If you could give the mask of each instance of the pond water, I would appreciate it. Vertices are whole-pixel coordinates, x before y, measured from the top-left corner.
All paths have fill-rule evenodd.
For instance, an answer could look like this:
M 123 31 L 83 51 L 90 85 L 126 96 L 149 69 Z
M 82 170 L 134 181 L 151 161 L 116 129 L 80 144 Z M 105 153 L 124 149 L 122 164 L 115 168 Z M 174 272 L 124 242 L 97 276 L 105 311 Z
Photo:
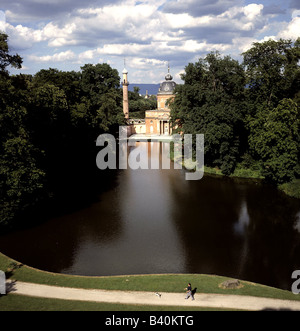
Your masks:
M 291 277 L 294 270 L 300 269 L 300 205 L 299 200 L 289 198 L 275 189 L 257 181 L 215 177 L 205 175 L 201 181 L 186 181 L 184 170 L 176 170 L 171 168 L 170 170 L 123 170 L 115 171 L 115 179 L 107 189 L 99 194 L 96 200 L 84 207 L 74 206 L 73 212 L 66 212 L 31 227 L 0 236 L 0 251 L 17 260 L 28 265 L 45 270 L 60 273 L 95 276 L 141 274 L 178 273 L 191 273 L 214 274 L 242 279 L 289 290 L 293 281 Z M 164 151 L 165 143 L 156 142 L 154 147 Z M 150 143 L 137 143 L 140 148 L 146 148 Z M 87 194 L 83 190 L 82 198 Z

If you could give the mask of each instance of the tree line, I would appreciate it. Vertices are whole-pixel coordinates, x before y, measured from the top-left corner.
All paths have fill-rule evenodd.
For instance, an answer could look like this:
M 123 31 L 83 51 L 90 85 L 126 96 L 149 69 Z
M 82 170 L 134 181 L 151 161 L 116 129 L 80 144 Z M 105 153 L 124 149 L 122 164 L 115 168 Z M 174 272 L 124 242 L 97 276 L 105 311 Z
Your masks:
M 156 96 L 152 95 L 148 98 L 142 97 L 140 95 L 140 88 L 135 86 L 133 92 L 129 91 L 129 95 L 128 98 L 129 100 L 130 118 L 144 119 L 145 117 L 145 111 L 149 110 L 153 110 L 157 108 L 157 100 Z
M 224 175 L 231 175 L 239 167 L 258 171 L 267 181 L 277 184 L 286 183 L 300 177 L 300 113 L 299 109 L 300 101 L 300 71 L 299 67 L 300 53 L 300 37 L 297 41 L 283 40 L 276 41 L 272 40 L 260 43 L 254 43 L 250 49 L 242 54 L 243 59 L 242 63 L 228 56 L 223 57 L 217 52 L 213 52 L 197 62 L 188 64 L 182 77 L 184 84 L 178 85 L 175 91 L 176 95 L 174 101 L 170 103 L 172 120 L 177 132 L 188 134 L 205 133 L 205 166 L 220 169 Z
M 10 54 L 8 43 L 8 35 L 0 32 L 0 192 L 0 224 L 7 224 L 25 211 L 33 209 L 44 201 L 57 197 L 64 198 L 69 195 L 72 189 L 76 190 L 80 181 L 88 192 L 92 188 L 87 186 L 95 181 L 95 177 L 100 175 L 95 170 L 95 139 L 102 133 L 118 134 L 120 125 L 126 125 L 122 105 L 123 95 L 118 71 L 107 64 L 87 64 L 82 67 L 80 72 L 71 71 L 66 72 L 51 68 L 47 70 L 41 70 L 34 75 L 10 75 L 8 68 L 13 67 L 21 70 L 22 64 L 22 59 L 18 54 L 14 55 Z M 146 99 L 139 94 L 139 89 L 135 88 L 134 92 L 129 92 L 129 105 L 132 117 L 144 117 L 145 110 L 155 109 L 157 99 Z M 101 186 L 106 178 L 101 177 Z
M 9 52 L 7 35 L 0 32 L 0 225 L 8 223 L 54 197 L 63 198 L 73 192 L 78 192 L 78 186 L 88 193 L 94 185 L 104 185 L 105 179 L 95 180 L 95 176 L 105 176 L 95 168 L 95 139 L 102 133 L 117 134 L 120 125 L 126 124 L 122 109 L 122 91 L 118 72 L 107 64 L 85 64 L 79 72 L 66 72 L 55 69 L 41 70 L 34 75 L 10 75 L 8 70 L 10 66 L 20 69 L 22 65 L 22 58 Z M 176 87 L 176 96 L 171 105 L 171 119 L 180 133 L 205 133 L 205 161 L 207 166 L 220 168 L 225 175 L 230 175 L 239 167 L 259 170 L 266 179 L 275 183 L 284 183 L 300 176 L 299 156 L 300 128 L 299 108 L 300 96 L 299 82 L 300 38 L 295 42 L 285 40 L 257 43 L 243 55 L 245 61 L 241 64 L 229 56 L 221 57 L 218 52 L 211 53 L 196 63 L 187 65 L 182 78 L 184 83 Z M 156 109 L 156 100 L 139 97 L 139 90 L 129 93 L 130 107 L 134 117 L 140 117 L 148 109 Z
M 9 67 L 21 68 L 22 58 L 18 55 L 11 55 L 8 46 L 8 35 L 1 33 L 0 38 L 0 170 L 0 224 L 6 224 L 24 212 L 52 197 L 70 193 L 63 188 L 69 185 L 76 188 L 76 183 L 85 181 L 84 173 L 88 175 L 95 167 L 95 145 L 95 141 L 98 135 L 105 132 L 117 133 L 120 125 L 125 125 L 122 107 L 122 91 L 120 87 L 120 78 L 117 70 L 113 69 L 107 64 L 87 64 L 82 67 L 80 72 L 64 72 L 56 69 L 42 70 L 34 75 L 10 75 L 8 71 Z

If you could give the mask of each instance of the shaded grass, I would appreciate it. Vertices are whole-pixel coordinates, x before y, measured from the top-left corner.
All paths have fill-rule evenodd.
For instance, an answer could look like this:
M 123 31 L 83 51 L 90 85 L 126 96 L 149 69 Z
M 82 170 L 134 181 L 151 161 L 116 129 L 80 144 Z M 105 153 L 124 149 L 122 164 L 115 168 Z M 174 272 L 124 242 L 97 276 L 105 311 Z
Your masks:
M 217 311 L 222 310 L 226 311 L 231 309 L 220 309 L 196 307 L 185 307 L 163 306 L 132 305 L 116 304 L 105 303 L 85 302 L 66 300 L 30 297 L 14 294 L 6 296 L 0 297 L 0 311 L 101 311 L 105 312 L 112 311 L 135 311 L 133 312 L 142 311 Z

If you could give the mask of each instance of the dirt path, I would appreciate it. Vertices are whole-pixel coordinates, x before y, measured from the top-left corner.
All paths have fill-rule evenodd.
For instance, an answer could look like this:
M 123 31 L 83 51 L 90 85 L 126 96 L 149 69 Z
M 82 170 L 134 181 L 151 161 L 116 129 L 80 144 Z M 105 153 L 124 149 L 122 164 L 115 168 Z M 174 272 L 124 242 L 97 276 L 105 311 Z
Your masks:
M 268 309 L 273 310 L 293 310 L 300 311 L 300 301 L 283 300 L 234 295 L 204 294 L 196 294 L 194 302 L 191 299 L 185 300 L 185 293 L 161 293 L 161 298 L 152 292 L 126 291 L 89 290 L 72 288 L 58 287 L 19 282 L 12 283 L 8 282 L 7 285 L 9 292 L 27 296 L 49 298 L 69 300 L 114 303 L 124 304 L 170 306 L 195 307 L 220 308 L 251 310 L 255 311 Z

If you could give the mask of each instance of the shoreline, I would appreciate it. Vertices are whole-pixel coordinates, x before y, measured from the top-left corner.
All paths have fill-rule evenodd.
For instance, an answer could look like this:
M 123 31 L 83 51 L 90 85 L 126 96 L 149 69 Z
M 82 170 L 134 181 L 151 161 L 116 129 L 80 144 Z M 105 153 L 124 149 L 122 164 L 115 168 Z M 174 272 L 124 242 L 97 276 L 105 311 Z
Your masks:
M 136 275 L 102 276 L 81 276 L 56 273 L 41 270 L 23 264 L 7 256 L 0 252 L 0 270 L 4 271 L 7 275 L 6 280 L 43 285 L 55 286 L 71 288 L 107 290 L 128 291 L 138 291 L 178 293 L 187 282 L 191 282 L 193 286 L 198 288 L 198 293 L 224 294 L 248 296 L 268 298 L 300 301 L 300 296 L 294 294 L 290 291 L 277 288 L 245 280 L 239 280 L 243 286 L 235 289 L 222 288 L 221 284 L 226 281 L 234 279 L 232 277 L 204 274 L 158 274 Z
M 242 168 L 236 169 L 234 173 L 229 176 L 222 174 L 221 169 L 204 166 L 204 175 L 220 177 L 227 178 L 239 179 L 250 180 L 257 180 L 263 182 L 265 178 L 256 172 L 250 169 Z M 288 197 L 300 200 L 300 179 L 296 179 L 291 182 L 280 184 L 276 186 L 274 184 L 274 188 L 283 193 Z M 174 161 L 174 157 L 171 157 L 171 160 Z M 182 163 L 183 167 L 185 167 L 183 161 Z

